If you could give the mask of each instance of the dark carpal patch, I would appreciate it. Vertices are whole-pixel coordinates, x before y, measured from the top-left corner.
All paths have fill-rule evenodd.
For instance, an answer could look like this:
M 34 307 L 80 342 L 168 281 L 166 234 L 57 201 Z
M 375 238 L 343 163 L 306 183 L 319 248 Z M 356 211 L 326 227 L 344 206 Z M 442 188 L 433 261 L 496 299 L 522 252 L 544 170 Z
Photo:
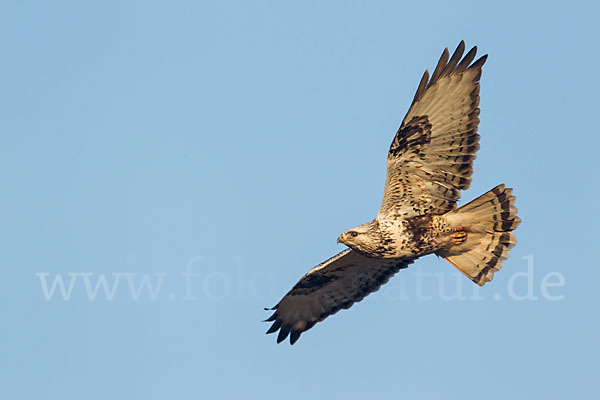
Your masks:
M 431 138 L 431 132 L 432 126 L 427 116 L 415 116 L 406 124 L 401 126 L 396 135 L 390 147 L 388 158 L 395 158 L 400 152 L 411 152 L 417 154 L 423 146 L 430 142 Z
M 313 292 L 321 288 L 338 279 L 338 276 L 332 273 L 326 274 L 316 272 L 306 276 L 306 277 L 298 282 L 293 288 L 291 292 L 292 295 L 305 295 Z

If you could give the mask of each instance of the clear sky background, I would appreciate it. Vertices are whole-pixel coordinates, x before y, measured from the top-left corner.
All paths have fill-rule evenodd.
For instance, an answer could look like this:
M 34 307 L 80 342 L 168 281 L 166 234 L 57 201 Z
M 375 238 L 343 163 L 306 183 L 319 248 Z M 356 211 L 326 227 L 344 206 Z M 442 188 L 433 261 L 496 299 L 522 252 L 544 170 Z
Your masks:
M 598 180 L 599 7 L 592 2 L 381 2 L 351 1 L 305 2 L 3 1 L 0 6 L 0 175 L 1 261 L 0 397 L 4 399 L 247 399 L 366 398 L 459 399 L 598 398 L 599 345 Z M 481 82 L 481 143 L 472 186 L 462 197 L 468 201 L 501 182 L 514 187 L 522 223 L 516 233 L 519 242 L 492 283 L 478 290 L 444 261 L 429 255 L 395 277 L 382 290 L 305 333 L 294 347 L 265 335 L 267 312 L 308 269 L 344 248 L 335 241 L 340 232 L 375 217 L 384 187 L 386 152 L 426 67 L 432 70 L 445 46 L 453 50 L 461 39 L 489 54 Z M 109 292 L 90 293 L 104 276 Z M 59 278 L 64 280 L 66 296 L 51 286 Z

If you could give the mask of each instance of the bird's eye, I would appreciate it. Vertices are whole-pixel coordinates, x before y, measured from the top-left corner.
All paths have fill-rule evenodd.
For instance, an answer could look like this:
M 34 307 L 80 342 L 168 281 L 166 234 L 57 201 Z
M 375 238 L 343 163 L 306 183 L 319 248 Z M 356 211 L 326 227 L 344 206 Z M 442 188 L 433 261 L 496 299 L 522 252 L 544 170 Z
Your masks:
M 350 231 L 349 234 L 351 237 L 355 237 L 359 234 L 358 233 L 354 231 Z

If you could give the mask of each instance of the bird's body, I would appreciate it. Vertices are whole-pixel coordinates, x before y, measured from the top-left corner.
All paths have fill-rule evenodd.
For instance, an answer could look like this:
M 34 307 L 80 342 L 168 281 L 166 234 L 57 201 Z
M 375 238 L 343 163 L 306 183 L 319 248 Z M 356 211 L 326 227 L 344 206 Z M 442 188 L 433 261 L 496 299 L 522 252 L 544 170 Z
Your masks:
M 277 341 L 281 342 L 289 335 L 292 344 L 299 338 L 300 334 L 339 310 L 347 308 L 377 289 L 399 270 L 406 267 L 419 257 L 432 253 L 444 258 L 476 284 L 482 285 L 491 280 L 517 239 L 512 232 L 520 223 L 511 190 L 499 185 L 469 203 L 457 208 L 460 192 L 469 187 L 479 140 L 477 132 L 479 120 L 479 81 L 487 55 L 473 62 L 476 52 L 476 46 L 463 57 L 465 47 L 462 41 L 452 56 L 445 49 L 430 79 L 427 70 L 420 83 L 410 108 L 395 136 L 388 152 L 386 184 L 381 208 L 374 220 L 343 232 L 337 240 L 350 248 L 320 264 L 307 273 L 274 308 L 275 312 L 267 321 L 274 321 L 267 333 L 279 332 Z
M 390 218 L 375 219 L 365 224 L 360 225 L 341 235 L 337 242 L 343 243 L 352 249 L 368 257 L 377 258 L 397 258 L 402 257 L 407 258 L 423 256 L 434 252 L 448 243 L 452 233 L 456 231 L 449 223 L 444 216 L 436 216 L 425 215 L 416 217 L 404 218 L 398 215 Z M 359 234 L 352 238 L 353 231 Z
M 431 216 L 427 215 L 407 218 L 403 218 L 399 216 L 380 220 L 375 220 L 352 229 L 351 232 L 362 232 L 353 239 L 350 234 L 340 236 L 339 242 L 344 244 L 368 257 L 377 258 L 410 258 L 424 256 L 451 244 L 453 238 L 453 234 L 460 231 L 460 227 L 453 227 L 444 216 Z M 357 240 L 363 233 L 365 236 Z

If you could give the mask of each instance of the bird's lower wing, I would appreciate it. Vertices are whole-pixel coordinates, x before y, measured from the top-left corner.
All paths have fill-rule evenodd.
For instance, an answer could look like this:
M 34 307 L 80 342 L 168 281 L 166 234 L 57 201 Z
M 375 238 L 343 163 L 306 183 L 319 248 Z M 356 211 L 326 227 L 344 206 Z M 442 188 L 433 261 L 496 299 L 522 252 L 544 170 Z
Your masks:
M 301 279 L 283 298 L 272 310 L 276 310 L 272 316 L 266 320 L 274 322 L 267 333 L 273 333 L 279 330 L 277 340 L 278 344 L 290 334 L 290 343 L 294 344 L 303 332 L 341 309 L 348 309 L 355 303 L 360 301 L 370 293 L 375 291 L 399 270 L 408 266 L 413 261 L 408 259 L 378 259 L 367 257 L 351 249 L 347 249 L 315 267 Z

